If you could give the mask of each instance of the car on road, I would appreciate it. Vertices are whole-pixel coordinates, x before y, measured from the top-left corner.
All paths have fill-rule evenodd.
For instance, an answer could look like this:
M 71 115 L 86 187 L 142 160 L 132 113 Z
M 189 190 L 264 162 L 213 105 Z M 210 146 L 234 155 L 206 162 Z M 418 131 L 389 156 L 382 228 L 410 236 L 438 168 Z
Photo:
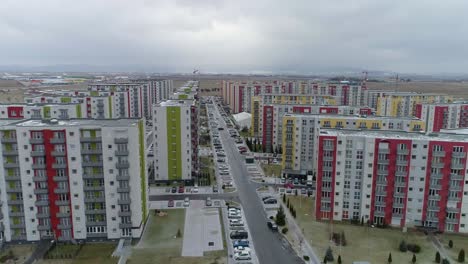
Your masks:
M 240 246 L 245 247 L 249 247 L 250 242 L 248 241 L 250 240 L 244 239 L 239 239 L 241 240 L 237 240 L 233 241 L 233 247 L 238 247 Z
M 267 224 L 268 228 L 272 230 L 273 231 L 278 231 L 278 227 L 275 222 L 271 221 L 268 221 Z
M 251 260 L 251 255 L 249 251 L 242 251 L 244 252 L 239 252 L 234 254 L 234 259 L 237 260 Z
M 224 128 L 222 127 L 218 127 L 218 130 L 224 130 Z
M 176 193 L 177 191 L 177 187 L 173 186 L 171 190 L 171 193 Z
M 187 196 L 184 200 L 184 207 L 189 207 L 190 203 L 190 201 L 188 197 Z
M 168 207 L 174 207 L 174 200 L 169 200 L 168 203 Z
M 246 231 L 231 231 L 230 236 L 231 239 L 248 239 L 248 232 Z
M 206 206 L 212 206 L 212 201 L 210 197 L 207 197 L 206 201 L 205 205 L 206 203 Z

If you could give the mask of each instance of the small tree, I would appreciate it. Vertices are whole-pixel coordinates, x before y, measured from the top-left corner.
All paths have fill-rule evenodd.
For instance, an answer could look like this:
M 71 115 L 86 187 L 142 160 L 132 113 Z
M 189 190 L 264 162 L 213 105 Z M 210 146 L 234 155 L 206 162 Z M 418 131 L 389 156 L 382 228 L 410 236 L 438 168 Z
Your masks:
M 286 195 L 284 192 L 282 199 L 283 197 L 283 202 L 286 203 Z
M 179 228 L 176 234 L 176 237 L 179 238 L 182 236 L 180 228 Z
M 327 262 L 327 257 L 325 255 L 324 258 L 323 263 L 326 264 Z
M 416 256 L 417 255 L 413 254 L 412 261 L 412 263 L 416 263 Z
M 453 248 L 453 241 L 451 240 L 450 239 L 448 244 L 449 248 Z
M 341 239 L 340 237 L 341 244 L 342 246 L 346 246 L 347 245 L 347 241 L 346 240 L 344 231 L 342 231 L 341 234 Z
M 403 240 L 400 242 L 399 249 L 401 252 L 407 252 L 407 245 L 405 241 Z
M 392 263 L 392 256 L 390 252 L 389 254 L 387 262 L 389 263 Z
M 329 246 L 328 249 L 327 249 L 325 257 L 327 261 L 332 261 L 330 262 L 334 261 L 333 253 L 331 248 Z
M 287 202 L 287 208 L 290 209 L 290 202 L 288 197 Z
M 441 261 L 441 257 L 439 252 L 437 250 L 435 257 L 435 261 L 436 263 L 440 263 Z
M 361 219 L 361 226 L 365 225 L 364 224 L 364 216 L 362 216 Z
M 276 215 L 276 224 L 279 226 L 283 226 L 287 223 L 286 222 L 284 211 L 282 207 L 281 205 Z
M 337 262 L 339 263 L 337 264 L 342 264 L 341 254 L 340 256 L 339 254 L 338 258 Z
M 447 259 L 443 259 L 442 264 L 450 264 L 449 260 Z
M 463 263 L 465 260 L 465 252 L 462 248 L 459 252 L 458 258 L 458 262 L 459 262 Z

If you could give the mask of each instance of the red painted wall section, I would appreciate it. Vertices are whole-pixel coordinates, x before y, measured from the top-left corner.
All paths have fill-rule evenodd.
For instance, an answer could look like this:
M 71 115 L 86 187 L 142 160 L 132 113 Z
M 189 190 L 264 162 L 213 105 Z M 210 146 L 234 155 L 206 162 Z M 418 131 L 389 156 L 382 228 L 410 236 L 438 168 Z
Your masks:
M 311 107 L 303 106 L 293 106 L 293 113 L 311 113 Z
M 319 153 L 323 153 L 324 149 L 324 140 L 333 140 L 333 151 L 332 172 L 332 176 L 331 191 L 330 195 L 331 197 L 331 201 L 330 206 L 331 210 L 329 213 L 329 219 L 333 219 L 334 204 L 335 178 L 336 170 L 336 166 L 335 161 L 336 163 L 337 145 L 337 138 L 334 136 L 319 136 Z M 318 158 L 317 172 L 316 185 L 316 210 L 315 215 L 318 220 L 325 219 L 322 217 L 321 208 L 322 188 L 323 166 L 323 156 L 319 154 Z
M 422 104 L 416 104 L 415 107 L 415 115 L 417 118 L 421 118 L 422 114 Z
M 361 115 L 372 115 L 372 109 L 370 108 L 360 108 L 359 113 Z
M 264 145 L 271 145 L 273 144 L 272 139 L 273 141 L 273 120 L 274 110 L 273 106 L 264 106 L 263 109 L 263 124 L 262 143 Z M 270 136 L 271 142 L 267 142 L 266 139 L 267 135 L 269 135 Z M 267 123 L 270 122 L 270 128 L 267 128 Z M 271 113 L 271 115 L 269 118 L 266 114 Z
M 238 98 L 239 96 L 238 109 L 239 107 L 238 111 L 239 113 L 243 111 L 243 104 L 242 106 L 243 98 L 243 93 L 244 89 L 239 89 L 239 94 Z
M 7 110 L 8 118 L 24 118 L 23 109 L 23 107 L 21 106 L 9 106 L 11 107 L 7 107 Z
M 434 132 L 438 132 L 443 128 L 444 124 L 444 111 L 447 110 L 448 112 L 448 107 L 444 106 L 435 106 L 434 109 L 433 126 L 433 130 Z
M 337 114 L 339 110 L 338 107 L 320 107 L 319 110 L 319 114 Z

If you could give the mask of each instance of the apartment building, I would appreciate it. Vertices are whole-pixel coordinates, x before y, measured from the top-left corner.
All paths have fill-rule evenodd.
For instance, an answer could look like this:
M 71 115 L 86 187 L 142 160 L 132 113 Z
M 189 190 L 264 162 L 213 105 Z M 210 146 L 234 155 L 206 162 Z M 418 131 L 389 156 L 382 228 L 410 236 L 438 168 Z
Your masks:
M 137 238 L 141 236 L 148 215 L 147 176 L 145 145 L 145 122 L 141 119 L 108 119 L 104 120 L 82 119 L 58 120 L 53 119 L 48 121 L 36 120 L 0 120 L 0 217 L 0 237 L 7 241 L 37 241 L 42 239 L 75 240 L 100 238 L 104 239 Z
M 44 103 L 17 103 L 13 104 L 0 104 L 0 119 L 4 119 L 8 118 L 13 119 L 43 119 L 52 118 L 61 119 L 80 118 L 86 116 L 86 109 L 83 103 L 54 103 L 50 104 Z
M 438 104 L 443 104 L 450 103 L 454 100 L 452 96 L 437 94 L 424 93 L 402 92 L 396 92 L 392 93 L 389 93 L 379 97 L 377 101 L 376 114 L 382 116 L 405 117 L 411 117 L 416 116 L 417 110 L 416 105 L 421 103 Z
M 453 103 L 451 104 L 416 104 L 416 117 L 420 118 L 426 122 L 427 132 L 438 132 L 442 129 L 452 129 L 468 127 L 468 103 Z
M 285 114 L 292 113 L 319 114 L 328 115 L 326 114 L 339 115 L 361 115 L 369 116 L 373 113 L 371 108 L 365 107 L 345 106 L 323 105 L 308 105 L 274 104 L 269 104 L 267 105 L 254 102 L 252 114 L 251 125 L 251 136 L 257 138 L 262 139 L 271 135 L 273 128 L 281 129 L 282 118 Z
M 445 134 L 434 134 L 430 136 L 418 133 L 382 131 L 322 130 L 318 138 L 318 161 L 316 195 L 316 219 L 331 219 L 338 221 L 354 219 L 368 221 L 375 224 L 403 227 L 421 226 L 447 232 L 468 233 L 468 192 L 466 192 L 465 182 L 468 178 L 466 153 L 468 149 L 468 140 L 465 135 Z
M 198 173 L 199 164 L 198 163 L 198 129 L 199 125 L 198 116 L 198 102 L 195 100 L 167 100 L 155 105 L 153 111 L 154 153 L 154 172 L 155 170 L 154 180 L 158 182 L 171 182 L 176 181 L 191 182 Z
M 282 119 L 282 126 L 273 132 L 273 145 L 276 148 L 275 144 L 282 149 L 283 156 L 282 165 L 284 177 L 302 178 L 303 180 L 308 175 L 316 175 L 318 166 L 318 158 L 321 154 L 318 150 L 318 138 L 321 134 L 321 130 L 331 128 L 370 131 L 401 131 L 411 132 L 412 131 L 424 131 L 425 127 L 425 123 L 419 119 L 413 118 L 401 118 L 370 116 L 369 117 L 359 116 L 331 115 L 297 114 L 285 114 Z

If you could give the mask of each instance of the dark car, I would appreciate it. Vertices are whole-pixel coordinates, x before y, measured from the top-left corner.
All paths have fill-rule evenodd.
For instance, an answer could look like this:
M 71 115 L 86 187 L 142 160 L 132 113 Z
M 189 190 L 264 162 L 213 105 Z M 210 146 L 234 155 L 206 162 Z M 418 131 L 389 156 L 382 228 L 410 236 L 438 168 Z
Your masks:
M 230 238 L 233 239 L 248 239 L 248 232 L 244 231 L 232 231 L 230 234 Z
M 278 231 L 278 226 L 272 221 L 268 221 L 267 224 L 268 228 L 272 230 L 273 231 Z
M 180 186 L 178 189 L 178 193 L 184 193 L 185 189 L 184 186 Z
M 177 191 L 177 187 L 173 186 L 175 187 L 172 187 L 171 191 L 172 193 L 176 193 Z
M 233 242 L 233 247 L 237 247 L 240 246 L 245 247 L 249 247 L 249 241 L 244 239 L 245 240 L 237 240 Z
M 168 207 L 174 207 L 174 200 L 169 200 L 168 203 Z
M 277 204 L 277 200 L 273 198 L 269 199 L 267 199 L 263 201 L 265 205 L 266 204 Z

